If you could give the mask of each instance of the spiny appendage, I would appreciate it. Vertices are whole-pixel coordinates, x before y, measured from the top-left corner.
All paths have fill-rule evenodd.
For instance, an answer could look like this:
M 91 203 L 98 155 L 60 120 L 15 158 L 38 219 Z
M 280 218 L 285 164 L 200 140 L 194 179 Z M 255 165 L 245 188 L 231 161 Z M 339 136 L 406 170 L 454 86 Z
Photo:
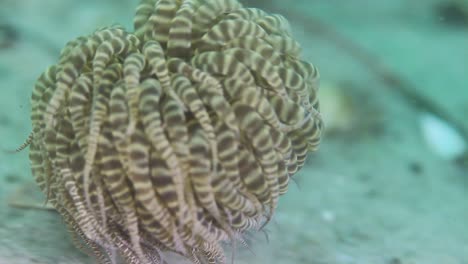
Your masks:
M 145 31 L 146 22 L 147 23 L 154 10 L 154 6 L 156 1 L 159 1 L 157 0 L 142 0 L 137 7 L 133 21 L 134 31 L 135 31 L 135 35 L 141 39 L 145 38 L 144 37 Z
M 132 191 L 131 187 L 129 186 L 125 175 L 125 171 L 120 162 L 119 157 L 116 153 L 117 151 L 112 143 L 112 133 L 105 128 L 100 139 L 100 146 L 99 144 L 101 155 L 100 165 L 101 174 L 103 177 L 103 181 L 111 197 L 118 209 L 120 211 L 124 213 L 123 219 L 125 224 L 126 230 L 130 237 L 131 248 L 141 257 L 142 251 L 139 245 L 139 242 L 137 213 L 135 209 L 135 201 L 131 195 Z
M 68 109 L 70 116 L 71 121 L 76 138 L 79 146 L 82 150 L 87 148 L 87 137 L 89 130 L 89 118 L 91 107 L 93 84 L 92 73 L 84 73 L 77 79 L 71 90 L 69 98 L 69 102 Z
M 250 110 L 248 106 L 237 103 L 236 102 L 234 105 L 236 113 L 239 119 L 240 125 L 245 134 L 245 139 L 253 150 L 254 154 L 256 157 L 265 176 L 266 182 L 270 190 L 270 200 L 269 202 L 270 214 L 273 214 L 273 212 L 276 207 L 278 196 L 277 167 L 276 157 L 269 134 L 267 132 L 266 128 L 261 119 L 255 112 Z
M 12 153 L 16 153 L 20 152 L 26 148 L 33 142 L 34 138 L 34 134 L 32 131 L 28 136 L 24 143 L 23 143 L 18 147 L 15 150 L 11 151 L 8 152 Z
M 88 195 L 90 182 L 89 178 L 92 170 L 97 149 L 98 140 L 102 124 L 107 116 L 108 101 L 111 90 L 115 82 L 120 79 L 122 72 L 122 66 L 119 64 L 110 65 L 103 74 L 103 78 L 98 87 L 94 87 L 93 96 L 88 138 L 87 139 L 87 147 L 85 157 L 85 165 L 83 171 L 83 182 L 84 194 L 88 208 L 92 208 L 91 205 L 90 196 Z
M 229 13 L 242 7 L 242 5 L 236 0 L 222 0 L 214 2 L 204 1 L 200 1 L 202 4 L 197 7 L 194 16 L 194 28 L 193 32 L 194 46 L 196 43 L 203 34 L 212 27 L 217 18 L 221 16 L 226 13 Z
M 233 238 L 234 232 L 227 221 L 223 219 L 220 211 L 219 211 L 216 199 L 215 189 L 213 188 L 212 183 L 214 176 L 211 170 L 211 165 L 209 160 L 204 160 L 204 157 L 209 156 L 210 149 L 208 140 L 199 129 L 194 128 L 190 129 L 193 131 L 190 142 L 191 147 L 190 150 L 191 154 L 190 169 L 190 179 L 193 185 L 194 191 L 201 206 L 205 208 L 226 233 L 234 243 Z
M 164 128 L 171 146 L 175 148 L 174 142 L 179 141 L 184 141 L 187 137 L 188 131 L 186 125 L 187 120 L 184 111 L 180 108 L 179 103 L 170 96 L 166 96 L 161 105 L 161 115 L 164 120 Z M 187 171 L 180 169 L 184 167 L 180 161 L 180 167 L 176 169 L 178 173 L 172 175 L 174 182 L 177 195 L 179 210 L 177 213 L 178 226 L 182 226 L 191 220 L 192 216 L 189 211 L 190 210 L 186 202 L 186 193 Z M 169 168 L 172 164 L 168 164 L 170 160 L 166 159 Z M 186 144 L 185 148 L 189 147 Z
M 180 108 L 182 108 L 185 112 L 186 107 L 177 94 L 173 91 L 169 72 L 168 65 L 165 58 L 165 52 L 162 47 L 158 42 L 154 41 L 149 41 L 144 45 L 143 49 L 143 53 L 148 60 L 149 67 L 151 67 L 151 74 L 155 75 L 159 81 L 164 92 L 178 102 Z
M 126 134 L 128 135 L 132 134 L 136 126 L 138 119 L 138 100 L 141 89 L 139 89 L 141 74 L 144 69 L 146 64 L 146 60 L 143 54 L 139 53 L 132 53 L 125 59 L 124 64 L 123 73 L 126 89 L 126 100 L 128 101 L 128 105 L 130 114 L 130 122 L 127 129 Z
M 197 91 L 193 86 L 191 82 L 188 78 L 181 74 L 173 74 L 171 82 L 172 82 L 173 88 L 176 94 L 182 101 L 187 107 L 194 116 L 203 129 L 210 143 L 209 142 L 213 164 L 212 170 L 216 169 L 217 165 L 216 161 L 218 156 L 218 149 L 216 144 L 215 137 L 214 129 L 212 125 L 212 121 L 209 116 L 208 112 L 203 102 L 198 95 Z
M 222 45 L 239 38 L 247 36 L 251 36 L 259 38 L 267 38 L 268 36 L 266 32 L 259 26 L 255 22 L 244 20 L 238 20 L 226 19 L 221 21 L 204 34 L 196 44 L 196 53 L 200 53 L 222 47 Z
M 104 71 L 113 58 L 121 56 L 126 57 L 131 53 L 137 50 L 140 45 L 140 41 L 137 37 L 132 34 L 128 34 L 121 36 L 112 36 L 112 38 L 104 41 L 98 46 L 94 57 L 92 63 L 94 85 L 98 86 L 101 80 Z
M 167 55 L 170 57 L 177 57 L 186 59 L 190 57 L 192 52 L 191 47 L 192 26 L 193 22 L 192 22 L 194 10 L 193 0 L 185 0 L 181 5 L 172 21 L 171 26 L 169 31 L 167 47 Z
M 47 106 L 47 102 L 50 98 L 50 94 L 55 90 L 55 75 L 57 70 L 57 66 L 49 66 L 46 70 L 38 79 L 32 92 L 31 99 L 31 119 L 33 127 L 33 131 L 29 134 L 26 140 L 18 147 L 12 151 L 7 151 L 10 153 L 16 153 L 20 152 L 29 146 L 33 142 L 34 138 L 34 132 L 40 133 L 40 131 L 43 121 L 43 112 Z
M 226 99 L 220 81 L 215 78 L 202 69 L 197 68 L 199 65 L 194 64 L 194 67 L 180 60 L 174 59 L 168 62 L 170 70 L 178 70 L 191 80 L 196 83 L 195 86 L 200 97 L 204 103 L 206 105 L 213 109 L 217 116 L 222 117 L 221 119 L 225 122 L 228 127 L 234 131 L 239 136 L 239 130 L 236 124 L 235 117 L 231 107 L 229 103 Z M 214 66 L 212 67 L 222 67 L 222 62 L 214 60 L 208 62 Z
M 145 31 L 144 38 L 146 41 L 150 40 L 154 40 L 160 43 L 165 48 L 169 39 L 169 32 L 171 27 L 171 23 L 174 18 L 179 7 L 180 1 L 164 0 L 160 0 L 156 2 L 156 3 L 153 11 L 145 24 Z

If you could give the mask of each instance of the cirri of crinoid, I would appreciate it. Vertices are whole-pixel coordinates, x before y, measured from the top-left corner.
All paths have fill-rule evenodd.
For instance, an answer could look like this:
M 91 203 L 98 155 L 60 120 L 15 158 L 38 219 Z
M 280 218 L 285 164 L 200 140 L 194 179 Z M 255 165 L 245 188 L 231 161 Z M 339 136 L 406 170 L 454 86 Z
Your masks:
M 117 26 L 102 28 L 86 36 L 80 36 L 65 45 L 56 64 L 49 67 L 38 79 L 31 96 L 33 130 L 25 146 L 29 144 L 32 172 L 39 186 L 72 232 L 75 245 L 92 254 L 99 263 L 167 263 L 163 256 L 168 251 L 181 255 L 194 263 L 227 263 L 225 247 L 243 243 L 246 230 L 259 230 L 272 218 L 280 196 L 287 191 L 290 178 L 304 165 L 308 151 L 317 150 L 322 128 L 317 96 L 319 75 L 314 66 L 300 59 L 300 46 L 292 37 L 288 22 L 282 16 L 243 6 L 236 0 L 142 0 L 136 9 L 133 32 Z

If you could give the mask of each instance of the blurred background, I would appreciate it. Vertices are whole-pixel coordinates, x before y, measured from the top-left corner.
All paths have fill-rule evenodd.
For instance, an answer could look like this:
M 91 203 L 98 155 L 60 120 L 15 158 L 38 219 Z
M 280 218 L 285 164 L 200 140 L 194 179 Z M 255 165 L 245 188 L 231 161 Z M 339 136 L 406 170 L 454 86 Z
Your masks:
M 468 264 L 468 157 L 467 153 L 468 121 L 468 0 L 435 0 L 415 1 L 393 0 L 296 0 L 290 1 L 244 0 L 243 4 L 282 14 L 290 21 L 294 35 L 302 45 L 304 59 L 315 64 L 321 72 L 320 100 L 326 126 L 320 151 L 311 154 L 306 165 L 295 177 L 287 194 L 282 197 L 275 217 L 267 228 L 267 236 L 260 232 L 249 241 L 249 249 L 242 248 L 237 255 L 238 263 L 261 264 L 265 263 L 354 264 Z M 40 0 L 0 0 L 0 147 L 0 264 L 45 263 L 94 263 L 74 248 L 59 215 L 51 210 L 39 210 L 31 207 L 41 207 L 44 199 L 37 191 L 30 172 L 27 151 L 16 154 L 8 153 L 23 142 L 30 130 L 29 111 L 29 98 L 36 79 L 47 66 L 56 62 L 61 48 L 68 40 L 87 34 L 99 27 L 117 23 L 130 28 L 137 0 Z

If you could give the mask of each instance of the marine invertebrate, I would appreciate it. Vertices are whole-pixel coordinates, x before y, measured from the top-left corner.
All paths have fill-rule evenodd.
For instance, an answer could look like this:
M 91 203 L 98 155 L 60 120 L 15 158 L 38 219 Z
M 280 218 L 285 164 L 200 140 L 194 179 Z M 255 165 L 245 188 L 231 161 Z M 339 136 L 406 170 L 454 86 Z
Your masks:
M 280 195 L 286 192 L 289 180 L 303 165 L 308 152 L 318 147 L 322 125 L 317 101 L 318 71 L 310 64 L 300 60 L 300 46 L 291 36 L 288 23 L 282 16 L 268 14 L 258 9 L 244 8 L 235 0 L 142 0 L 137 9 L 134 22 L 134 33 L 119 27 L 108 27 L 70 41 L 63 49 L 58 63 L 50 67 L 40 76 L 32 93 L 32 133 L 26 145 L 30 143 L 30 158 L 33 175 L 50 202 L 61 215 L 74 235 L 78 247 L 90 250 L 102 264 L 114 262 L 117 253 L 129 263 L 162 263 L 161 251 L 173 251 L 196 262 L 225 263 L 225 257 L 221 243 L 241 241 L 243 231 L 265 225 L 274 213 Z

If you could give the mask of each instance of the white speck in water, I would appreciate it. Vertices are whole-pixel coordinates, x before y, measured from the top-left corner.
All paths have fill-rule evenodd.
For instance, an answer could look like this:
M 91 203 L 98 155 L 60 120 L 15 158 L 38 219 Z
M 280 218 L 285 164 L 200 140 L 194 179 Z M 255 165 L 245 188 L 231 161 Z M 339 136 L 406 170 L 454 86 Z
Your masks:
M 330 223 L 334 222 L 336 218 L 335 213 L 331 211 L 327 210 L 325 210 L 321 212 L 321 216 L 324 221 Z
M 424 139 L 432 151 L 437 154 L 443 158 L 448 160 L 455 159 L 461 155 L 466 151 L 466 143 L 462 136 L 449 124 L 443 120 L 433 115 L 428 113 L 423 113 L 420 119 L 420 124 L 422 131 Z

